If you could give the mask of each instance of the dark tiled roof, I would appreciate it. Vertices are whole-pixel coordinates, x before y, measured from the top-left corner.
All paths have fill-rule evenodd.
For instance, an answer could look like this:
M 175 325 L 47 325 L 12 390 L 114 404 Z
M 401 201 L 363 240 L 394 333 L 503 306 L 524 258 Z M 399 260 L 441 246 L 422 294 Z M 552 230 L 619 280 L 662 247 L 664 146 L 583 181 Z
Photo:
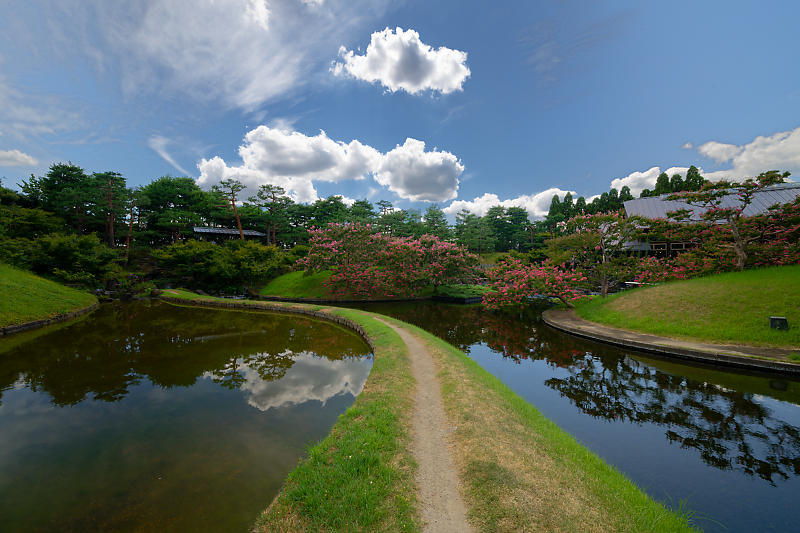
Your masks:
M 239 231 L 238 229 L 194 226 L 194 233 L 214 234 L 223 235 L 239 235 Z M 253 230 L 243 230 L 243 234 L 246 236 L 257 237 L 263 237 L 267 234 Z
M 628 216 L 641 216 L 649 219 L 668 218 L 668 212 L 686 209 L 692 212 L 691 220 L 700 220 L 700 217 L 705 210 L 699 207 L 694 207 L 680 201 L 669 201 L 665 199 L 669 194 L 656 197 L 640 198 L 624 202 L 625 211 Z M 765 188 L 755 194 L 751 204 L 746 207 L 743 213 L 744 216 L 752 216 L 764 213 L 773 205 L 791 203 L 800 195 L 800 183 L 793 182 L 780 184 Z M 723 198 L 722 207 L 734 207 L 740 205 L 737 195 L 733 194 Z

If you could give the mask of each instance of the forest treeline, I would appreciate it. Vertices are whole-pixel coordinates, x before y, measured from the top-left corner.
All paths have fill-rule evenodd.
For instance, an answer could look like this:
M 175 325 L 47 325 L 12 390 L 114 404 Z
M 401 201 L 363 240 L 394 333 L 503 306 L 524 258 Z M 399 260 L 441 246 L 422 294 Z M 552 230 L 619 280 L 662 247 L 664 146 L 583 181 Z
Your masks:
M 396 237 L 419 237 L 425 233 L 456 243 L 480 254 L 515 251 L 524 253 L 544 249 L 544 241 L 565 221 L 577 214 L 619 210 L 625 201 L 633 198 L 628 188 L 612 189 L 588 202 L 581 196 L 575 202 L 569 193 L 562 199 L 555 195 L 545 220 L 531 221 L 525 208 L 492 206 L 483 217 L 462 209 L 452 226 L 439 206 L 432 204 L 424 211 L 396 208 L 388 201 L 357 200 L 348 206 L 341 196 L 333 195 L 308 204 L 294 202 L 280 186 L 262 185 L 254 196 L 242 197 L 244 187 L 234 180 L 226 180 L 208 190 L 202 190 L 192 178 L 164 176 L 138 187 L 129 187 L 124 176 L 116 172 L 88 172 L 73 163 L 57 163 L 43 176 L 33 176 L 19 183 L 20 192 L 0 186 L 0 260 L 74 284 L 93 286 L 135 284 L 146 276 L 139 270 L 159 266 L 178 279 L 205 279 L 205 285 L 235 286 L 279 273 L 305 254 L 310 229 L 334 222 L 357 222 L 377 225 L 381 231 Z M 222 246 L 195 240 L 194 226 L 206 226 L 256 230 L 266 235 L 256 242 L 227 242 Z M 644 191 L 643 196 L 700 188 L 704 180 L 693 166 L 684 178 L 661 174 L 653 191 Z

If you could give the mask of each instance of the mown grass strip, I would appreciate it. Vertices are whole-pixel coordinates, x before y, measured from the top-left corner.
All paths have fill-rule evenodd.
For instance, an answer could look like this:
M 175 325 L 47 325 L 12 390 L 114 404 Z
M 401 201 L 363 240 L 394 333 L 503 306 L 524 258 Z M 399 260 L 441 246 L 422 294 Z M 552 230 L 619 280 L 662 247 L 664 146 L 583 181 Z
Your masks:
M 800 264 L 727 273 L 627 291 L 610 296 L 605 299 L 596 298 L 578 305 L 575 312 L 586 320 L 624 329 L 676 338 L 712 342 L 795 348 L 800 346 Z M 785 316 L 791 325 L 788 331 L 769 329 L 769 316 Z
M 29 272 L 0 263 L 0 327 L 24 324 L 33 321 L 52 318 L 85 308 L 97 303 L 97 298 L 90 293 L 71 288 L 35 275 Z
M 465 498 L 476 530 L 494 532 L 509 531 L 592 531 L 669 532 L 692 531 L 688 518 L 667 509 L 644 493 L 632 482 L 545 417 L 535 408 L 455 347 L 415 326 L 395 321 L 424 340 L 436 361 L 446 411 L 455 429 L 452 434 L 454 457 L 465 485 Z
M 324 440 L 309 448 L 308 455 L 289 475 L 280 493 L 256 522 L 255 531 L 418 531 L 420 527 L 414 479 L 416 465 L 410 450 L 411 433 L 410 424 L 415 383 L 411 375 L 406 346 L 393 330 L 361 311 L 294 304 L 237 301 L 256 309 L 267 306 L 284 308 L 288 310 L 318 310 L 350 320 L 363 328 L 374 346 L 373 368 L 363 390 L 352 406 L 342 415 Z M 190 304 L 233 303 L 229 300 L 197 295 L 182 290 L 168 290 L 163 295 Z

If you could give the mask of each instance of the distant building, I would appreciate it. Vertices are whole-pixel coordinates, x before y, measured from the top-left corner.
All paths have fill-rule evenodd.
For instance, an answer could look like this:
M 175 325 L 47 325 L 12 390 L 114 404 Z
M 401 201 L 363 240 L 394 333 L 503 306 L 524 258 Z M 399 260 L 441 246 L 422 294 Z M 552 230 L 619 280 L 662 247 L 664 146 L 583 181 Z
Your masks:
M 701 207 L 691 206 L 682 201 L 665 199 L 673 193 L 669 193 L 656 197 L 649 197 L 630 200 L 624 202 L 625 216 L 640 216 L 651 220 L 660 219 L 670 219 L 667 213 L 684 209 L 692 213 L 689 221 L 699 222 L 705 209 Z M 751 203 L 743 210 L 743 216 L 753 216 L 765 213 L 774 205 L 792 203 L 800 196 L 800 183 L 790 182 L 767 187 L 755 193 Z M 681 242 L 633 241 L 626 244 L 626 248 L 630 251 L 644 252 L 653 255 L 661 256 L 672 255 L 692 248 L 694 244 L 687 242 Z M 723 198 L 721 207 L 736 207 L 740 205 L 739 197 L 735 194 L 731 194 Z
M 209 227 L 195 226 L 193 229 L 195 237 L 205 240 L 211 240 L 215 241 L 222 240 L 239 239 L 240 235 L 239 230 L 235 228 L 227 228 Z M 242 232 L 245 238 L 265 238 L 267 234 L 253 230 L 243 230 Z
M 668 212 L 686 209 L 692 212 L 692 216 L 690 220 L 699 221 L 705 210 L 700 207 L 691 206 L 681 201 L 675 200 L 665 200 L 671 193 L 655 197 L 648 197 L 625 201 L 624 206 L 626 216 L 639 216 L 650 219 L 669 219 Z M 765 213 L 772 205 L 792 203 L 800 196 L 800 183 L 791 182 L 774 185 L 763 189 L 755 193 L 751 204 L 744 209 L 743 216 L 753 216 Z M 740 205 L 737 195 L 732 194 L 723 198 L 721 207 L 734 207 Z

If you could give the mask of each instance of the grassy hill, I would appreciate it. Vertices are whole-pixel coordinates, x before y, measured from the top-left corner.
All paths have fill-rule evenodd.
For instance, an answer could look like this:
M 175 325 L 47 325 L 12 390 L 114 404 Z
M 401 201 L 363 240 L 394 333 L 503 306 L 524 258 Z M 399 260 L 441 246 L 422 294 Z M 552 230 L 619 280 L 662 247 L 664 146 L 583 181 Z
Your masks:
M 19 269 L 0 263 L 0 327 L 21 324 L 37 320 L 54 317 L 58 315 L 85 308 L 97 302 L 96 296 L 86 292 L 67 287 Z
M 280 276 L 272 280 L 258 292 L 264 296 L 272 296 L 288 298 L 307 299 L 326 299 L 331 298 L 329 291 L 321 284 L 330 277 L 331 272 L 325 271 L 305 276 L 303 271 L 295 271 Z
M 620 328 L 676 338 L 695 339 L 711 342 L 787 347 L 800 347 L 800 265 L 793 265 L 728 273 L 642 288 L 615 294 L 603 300 L 599 298 L 579 304 L 575 312 L 584 319 Z M 791 326 L 788 331 L 771 330 L 769 326 L 769 316 L 785 316 Z

